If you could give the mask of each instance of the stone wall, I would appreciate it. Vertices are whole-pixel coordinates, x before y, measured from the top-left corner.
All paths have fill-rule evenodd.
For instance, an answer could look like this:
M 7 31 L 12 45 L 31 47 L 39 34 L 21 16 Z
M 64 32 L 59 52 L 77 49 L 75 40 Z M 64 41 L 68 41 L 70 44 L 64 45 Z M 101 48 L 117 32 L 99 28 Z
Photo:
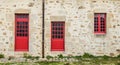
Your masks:
M 24 53 L 28 53 L 32 55 L 41 56 L 42 44 L 41 45 L 42 39 L 41 41 L 42 37 L 42 30 L 41 32 L 42 28 L 42 1 L 40 0 L 11 0 L 13 1 L 7 0 L 0 0 L 0 45 L 1 43 L 0 48 L 0 53 L 2 53 L 6 55 L 7 56 L 22 56 L 23 54 Z M 15 13 L 29 13 L 29 52 L 16 52 L 14 51 L 15 37 Z
M 120 0 L 45 0 L 45 56 L 49 55 L 53 55 L 53 56 L 58 54 L 69 55 L 81 55 L 86 52 L 95 55 L 116 55 L 120 54 L 120 42 L 119 37 L 120 39 L 120 30 L 119 32 L 120 24 Z M 2 53 L 6 55 L 7 56 L 21 56 L 25 53 L 32 54 L 30 55 L 42 56 L 42 0 L 0 0 L 0 44 L 0 53 Z M 29 52 L 17 52 L 14 51 L 15 37 L 15 13 L 29 13 L 29 32 L 30 30 L 29 37 Z M 50 31 L 51 25 L 51 21 L 65 21 L 65 51 L 51 51 L 51 34 L 50 36 L 51 29 Z M 107 22 L 106 27 L 107 25 L 107 31 L 105 35 L 95 35 L 94 32 L 94 13 L 106 13 L 107 15 Z
M 120 54 L 120 39 L 119 41 L 120 35 L 119 27 L 120 23 L 120 0 L 46 0 L 46 4 L 45 11 L 46 12 L 45 19 L 45 55 L 53 55 L 53 56 L 58 54 L 69 55 L 81 55 L 86 52 L 95 55 L 116 55 Z M 61 20 L 65 21 L 65 51 L 62 52 L 58 51 L 51 51 L 51 39 L 50 31 L 51 33 L 50 27 L 51 21 L 58 21 Z M 106 13 L 107 15 L 107 20 L 106 24 L 107 28 L 107 31 L 105 35 L 95 35 L 94 32 L 94 13 Z M 50 17 L 58 17 L 53 20 L 54 19 Z M 58 18 L 59 16 L 59 20 Z

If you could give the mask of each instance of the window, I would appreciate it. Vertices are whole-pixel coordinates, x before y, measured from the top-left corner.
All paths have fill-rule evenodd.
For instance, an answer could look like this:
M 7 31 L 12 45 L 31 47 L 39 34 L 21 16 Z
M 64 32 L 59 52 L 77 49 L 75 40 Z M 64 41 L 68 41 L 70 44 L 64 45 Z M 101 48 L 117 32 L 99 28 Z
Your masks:
M 52 22 L 51 25 L 51 50 L 54 51 L 63 51 L 64 49 L 64 29 L 65 25 L 64 27 L 64 22 Z
M 106 14 L 104 13 L 95 13 L 94 16 L 94 33 L 97 34 L 105 34 L 106 32 Z
M 29 15 L 27 14 L 15 14 L 15 51 L 28 51 L 28 47 L 29 35 L 28 37 L 29 31 L 28 33 L 29 28 L 28 30 L 29 26 L 28 28 L 29 24 L 28 26 L 29 20 Z
M 18 36 L 22 36 L 20 37 L 24 36 L 28 36 L 28 22 L 17 22 L 17 26 L 15 27 L 17 27 L 16 32 L 17 30 L 16 35 Z

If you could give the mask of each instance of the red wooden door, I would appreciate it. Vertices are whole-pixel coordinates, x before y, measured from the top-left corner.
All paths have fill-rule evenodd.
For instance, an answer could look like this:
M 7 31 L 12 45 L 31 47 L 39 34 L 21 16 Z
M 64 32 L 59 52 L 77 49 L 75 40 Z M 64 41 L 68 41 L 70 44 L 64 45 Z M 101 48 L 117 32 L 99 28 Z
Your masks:
M 15 17 L 15 51 L 28 51 L 29 35 L 29 15 L 27 14 L 16 14 Z
M 51 50 L 54 51 L 64 51 L 64 36 L 65 32 L 64 34 L 65 30 L 65 26 L 64 22 L 52 22 L 51 25 Z

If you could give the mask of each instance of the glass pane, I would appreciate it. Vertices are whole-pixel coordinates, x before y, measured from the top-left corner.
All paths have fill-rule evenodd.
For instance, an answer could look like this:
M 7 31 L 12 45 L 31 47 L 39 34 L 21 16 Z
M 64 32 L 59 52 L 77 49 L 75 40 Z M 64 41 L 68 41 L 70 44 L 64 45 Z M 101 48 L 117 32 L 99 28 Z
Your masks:
M 54 38 L 54 35 L 51 37 Z
M 100 16 L 100 17 L 104 18 L 105 16 L 106 15 L 101 13 Z
M 60 35 L 58 35 L 58 38 L 60 38 Z
M 53 30 L 52 34 L 55 34 Z
M 25 34 L 25 36 L 28 36 L 28 34 Z

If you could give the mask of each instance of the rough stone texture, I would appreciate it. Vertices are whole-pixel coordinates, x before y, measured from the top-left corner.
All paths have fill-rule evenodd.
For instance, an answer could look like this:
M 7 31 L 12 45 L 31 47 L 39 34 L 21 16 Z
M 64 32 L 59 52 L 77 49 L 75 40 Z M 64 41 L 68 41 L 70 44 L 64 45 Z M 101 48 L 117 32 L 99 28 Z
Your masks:
M 42 49 L 41 42 L 42 36 L 41 32 L 42 28 L 41 29 L 42 25 L 42 1 L 40 0 L 21 0 L 23 1 L 19 0 L 20 1 L 14 0 L 11 1 L 7 0 L 0 0 L 0 15 L 1 13 L 0 18 L 0 45 L 1 43 L 0 48 L 0 53 L 2 53 L 6 55 L 6 57 L 9 56 L 17 56 L 15 57 L 23 56 L 23 53 L 27 53 L 34 56 L 41 56 L 41 47 Z M 29 25 L 30 29 L 29 27 L 30 31 L 29 29 L 30 33 L 28 34 L 30 34 L 29 39 L 29 52 L 15 52 L 14 49 L 15 45 L 14 47 L 15 41 L 14 43 L 15 39 L 15 25 L 14 27 L 15 23 L 15 13 L 29 13 L 30 17 L 29 15 L 29 23 L 30 27 Z
M 120 0 L 45 0 L 45 56 L 49 55 L 53 55 L 53 56 L 58 54 L 69 55 L 81 55 L 86 52 L 95 55 L 106 55 L 115 56 L 119 54 L 120 54 L 120 30 L 119 32 L 120 26 Z M 25 53 L 32 54 L 30 55 L 42 56 L 42 0 L 0 0 L 0 44 L 0 53 L 2 53 L 6 55 L 7 56 L 21 56 Z M 14 30 L 15 26 L 15 13 L 29 13 L 29 23 L 30 31 L 29 29 L 30 34 L 29 39 L 29 52 L 16 52 L 14 50 L 15 38 L 15 34 Z M 51 51 L 51 37 L 50 32 L 51 32 L 50 28 L 51 26 L 51 21 L 56 21 L 54 20 L 58 21 L 60 20 L 65 21 L 65 51 L 59 52 L 61 51 Z M 107 13 L 107 33 L 104 35 L 95 35 L 94 32 L 94 13 Z
M 81 55 L 86 52 L 95 55 L 106 55 L 115 56 L 119 54 L 120 54 L 119 50 L 116 49 L 120 49 L 120 42 L 119 38 L 120 34 L 119 28 L 120 20 L 119 21 L 120 15 L 120 0 L 46 0 L 46 4 L 45 11 L 46 12 L 45 19 L 45 36 L 46 34 L 45 41 L 45 55 L 53 55 L 53 56 L 58 54 L 69 55 Z M 50 30 L 50 24 L 52 20 L 53 19 L 49 18 L 53 16 L 64 16 L 65 18 L 65 38 L 65 51 L 61 52 L 59 51 L 53 52 L 55 51 L 51 51 L 51 36 L 47 37 L 48 34 L 51 34 L 48 32 L 52 32 Z M 107 25 L 106 23 L 107 29 L 107 33 L 104 35 L 95 35 L 94 32 L 94 13 L 107 13 Z M 58 21 L 60 20 L 55 20 Z

